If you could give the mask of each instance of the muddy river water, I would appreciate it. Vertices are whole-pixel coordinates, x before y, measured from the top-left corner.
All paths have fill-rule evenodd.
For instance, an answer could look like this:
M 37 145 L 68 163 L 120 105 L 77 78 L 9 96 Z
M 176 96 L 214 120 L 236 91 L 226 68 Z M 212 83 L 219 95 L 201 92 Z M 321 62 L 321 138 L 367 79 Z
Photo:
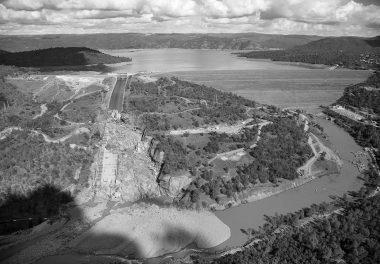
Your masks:
M 359 173 L 356 167 L 351 162 L 354 157 L 353 153 L 363 149 L 355 142 L 349 134 L 331 122 L 323 119 L 318 118 L 317 121 L 323 128 L 333 146 L 332 147 L 339 155 L 343 162 L 342 170 L 339 174 L 321 177 L 292 190 L 286 191 L 274 196 L 250 203 L 245 204 L 222 211 L 216 212 L 216 215 L 226 224 L 231 228 L 231 238 L 217 248 L 232 247 L 238 246 L 245 242 L 247 238 L 240 230 L 242 228 L 257 228 L 264 223 L 264 215 L 273 215 L 276 213 L 281 214 L 296 211 L 304 207 L 309 206 L 314 203 L 320 203 L 324 201 L 330 201 L 329 195 L 341 195 L 350 190 L 358 190 L 361 186 L 361 182 L 357 177 Z

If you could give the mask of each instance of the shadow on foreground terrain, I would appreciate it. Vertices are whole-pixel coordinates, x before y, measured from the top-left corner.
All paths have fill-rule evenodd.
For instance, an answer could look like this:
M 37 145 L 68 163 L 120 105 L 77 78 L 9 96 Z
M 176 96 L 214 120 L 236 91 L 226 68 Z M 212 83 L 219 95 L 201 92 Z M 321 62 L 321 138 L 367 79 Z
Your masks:
M 38 188 L 32 192 L 25 195 L 21 195 L 11 194 L 7 196 L 6 200 L 1 203 L 0 208 L 0 235 L 8 234 L 20 230 L 29 228 L 41 223 L 45 220 L 54 218 L 60 216 L 63 206 L 73 201 L 73 197 L 67 192 L 61 192 L 57 187 L 50 185 L 45 185 Z
M 81 208 L 75 204 L 73 197 L 68 192 L 61 192 L 56 186 L 46 185 L 25 196 L 13 195 L 8 196 L 7 200 L 0 206 L 0 228 L 1 232 L 0 241 L 0 263 L 23 263 L 27 260 L 37 264 L 58 263 L 123 263 L 120 258 L 139 259 L 143 254 L 142 249 L 133 239 L 116 233 L 91 233 L 81 238 L 82 234 L 95 223 L 88 223 Z M 195 236 L 183 229 L 168 224 L 165 228 L 165 234 L 155 237 L 154 233 L 151 238 L 156 240 L 162 253 L 165 253 L 165 249 L 180 250 L 180 245 L 193 240 Z M 59 246 L 58 250 L 50 252 L 43 257 L 45 255 L 38 255 L 42 248 L 48 248 L 57 241 Z M 160 263 L 164 260 L 156 258 L 148 263 Z M 31 254 L 30 258 L 25 256 L 25 252 Z M 18 261 L 14 262 L 15 257 L 21 256 Z M 18 231 L 10 235 L 8 234 Z

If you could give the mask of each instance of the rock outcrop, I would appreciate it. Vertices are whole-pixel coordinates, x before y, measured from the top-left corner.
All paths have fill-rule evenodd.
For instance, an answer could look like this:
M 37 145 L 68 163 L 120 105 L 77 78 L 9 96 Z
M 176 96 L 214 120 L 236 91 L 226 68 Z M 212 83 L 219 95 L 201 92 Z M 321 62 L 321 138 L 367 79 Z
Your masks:
M 182 189 L 186 188 L 192 181 L 191 176 L 187 170 L 175 175 L 166 175 L 161 173 L 165 153 L 159 147 L 159 141 L 150 137 L 142 137 L 141 131 L 135 130 L 132 125 L 113 119 L 109 119 L 105 126 L 100 154 L 97 182 L 95 185 L 96 198 L 103 200 L 109 200 L 117 202 L 134 202 L 146 198 L 158 198 L 163 196 L 169 201 L 176 198 L 181 195 Z
M 149 156 L 149 141 L 141 141 L 141 132 L 134 130 L 132 126 L 119 121 L 111 120 L 106 123 L 105 128 L 102 145 L 103 144 L 102 163 L 99 169 L 98 183 L 96 188 L 97 198 L 101 200 L 109 200 L 117 202 L 134 202 L 146 197 L 154 198 L 161 196 L 161 192 L 160 187 L 157 182 L 157 178 L 159 173 L 159 169 Z
M 164 156 L 165 154 L 158 146 L 160 142 L 155 139 L 151 139 L 148 152 L 151 160 L 155 163 L 156 167 L 160 169 L 157 177 L 157 181 L 159 185 L 166 195 L 172 198 L 176 198 L 177 196 L 181 194 L 182 190 L 190 184 L 192 180 L 191 176 L 189 172 L 185 171 L 180 174 L 173 175 L 171 174 L 164 174 L 160 171 L 164 162 Z
M 164 158 L 164 152 L 157 148 L 160 142 L 159 141 L 155 139 L 151 139 L 149 149 L 149 155 L 153 162 L 157 164 L 159 166 L 161 166 L 163 162 Z
M 166 195 L 167 195 L 172 198 L 175 198 L 181 195 L 183 189 L 185 189 L 192 181 L 193 180 L 189 172 L 184 172 L 183 174 L 179 175 L 161 175 L 159 179 L 159 183 L 160 185 L 164 190 Z

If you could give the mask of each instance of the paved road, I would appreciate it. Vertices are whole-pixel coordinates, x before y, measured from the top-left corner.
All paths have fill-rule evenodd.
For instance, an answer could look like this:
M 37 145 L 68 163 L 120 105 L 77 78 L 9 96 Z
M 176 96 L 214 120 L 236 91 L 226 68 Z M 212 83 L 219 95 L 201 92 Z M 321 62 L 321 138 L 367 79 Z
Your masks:
M 131 76 L 127 76 L 129 77 L 118 77 L 118 78 L 112 93 L 109 104 L 109 109 L 113 110 L 117 110 L 120 112 L 122 112 L 123 108 L 123 103 L 125 88 L 127 86 L 129 86 L 129 83 L 131 79 Z

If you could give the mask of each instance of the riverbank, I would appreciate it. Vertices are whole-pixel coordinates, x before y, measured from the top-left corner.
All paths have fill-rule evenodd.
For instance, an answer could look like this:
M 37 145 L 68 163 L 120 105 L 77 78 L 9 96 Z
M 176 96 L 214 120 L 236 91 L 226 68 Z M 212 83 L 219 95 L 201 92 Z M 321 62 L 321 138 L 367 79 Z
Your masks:
M 329 148 L 322 143 L 314 134 L 310 133 L 308 143 L 313 152 L 313 157 L 308 160 L 303 166 L 298 169 L 299 177 L 294 180 L 289 180 L 283 179 L 275 185 L 269 186 L 265 184 L 241 192 L 234 197 L 224 201 L 221 203 L 215 203 L 210 205 L 210 209 L 216 211 L 225 210 L 229 208 L 256 201 L 276 195 L 282 192 L 290 190 L 301 186 L 319 177 L 334 174 L 338 174 L 341 166 L 342 166 L 342 162 L 338 156 Z M 318 160 L 321 163 L 331 162 L 327 167 L 320 164 L 316 164 Z M 325 156 L 323 161 L 319 159 L 323 152 Z
M 329 121 L 315 117 L 314 121 L 322 126 L 323 130 L 331 144 L 329 147 L 335 149 L 343 163 L 339 173 L 335 174 L 326 175 L 322 177 L 317 177 L 298 188 L 294 188 L 251 203 L 240 204 L 239 206 L 232 207 L 225 210 L 215 211 L 215 214 L 225 223 L 231 228 L 231 238 L 214 250 L 219 251 L 228 248 L 234 248 L 243 244 L 248 240 L 247 236 L 240 230 L 251 228 L 257 229 L 265 223 L 264 215 L 271 216 L 277 214 L 284 214 L 298 210 L 302 208 L 310 206 L 314 203 L 319 203 L 331 201 L 330 197 L 344 195 L 348 190 L 356 191 L 362 186 L 362 182 L 357 178 L 359 173 L 355 165 L 350 162 L 354 157 L 352 153 L 363 150 L 347 132 Z

